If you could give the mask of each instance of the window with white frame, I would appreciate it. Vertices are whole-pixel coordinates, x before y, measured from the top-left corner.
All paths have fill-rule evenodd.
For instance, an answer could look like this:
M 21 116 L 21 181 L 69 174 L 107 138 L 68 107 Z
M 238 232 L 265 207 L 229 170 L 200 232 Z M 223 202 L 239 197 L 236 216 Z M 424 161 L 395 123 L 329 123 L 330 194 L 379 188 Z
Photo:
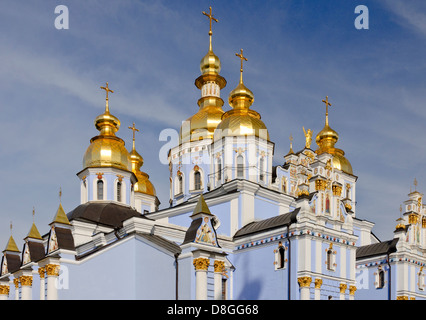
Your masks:
M 104 185 L 103 180 L 98 180 L 97 183 L 97 200 L 103 200 L 103 196 L 104 192 L 103 193 Z
M 244 159 L 242 155 L 238 155 L 236 161 L 237 159 L 237 178 L 244 178 Z
M 194 189 L 196 190 L 200 190 L 202 185 L 201 184 L 201 175 L 200 171 L 195 171 L 194 174 Z

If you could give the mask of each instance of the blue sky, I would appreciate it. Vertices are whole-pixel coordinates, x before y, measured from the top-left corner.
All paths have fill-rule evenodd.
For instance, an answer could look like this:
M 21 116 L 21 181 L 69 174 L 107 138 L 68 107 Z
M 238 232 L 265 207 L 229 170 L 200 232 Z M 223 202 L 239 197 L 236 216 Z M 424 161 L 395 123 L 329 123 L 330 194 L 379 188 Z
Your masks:
M 327 94 L 331 102 L 329 125 L 341 135 L 336 146 L 344 150 L 357 176 L 357 217 L 375 222 L 373 232 L 382 240 L 392 238 L 400 206 L 406 199 L 416 177 L 420 193 L 426 191 L 426 172 L 422 169 L 426 156 L 426 89 L 426 4 L 422 1 L 346 1 L 332 0 L 242 1 L 166 0 L 144 1 L 62 1 L 2 0 L 0 7 L 0 105 L 3 133 L 0 137 L 0 246 L 3 250 L 10 234 L 9 223 L 13 222 L 13 235 L 20 248 L 31 226 L 33 206 L 36 212 L 35 222 L 42 234 L 46 233 L 59 204 L 59 187 L 63 190 L 62 203 L 67 213 L 80 204 L 79 182 L 76 173 L 82 170 L 82 160 L 91 138 L 98 134 L 92 122 L 104 109 L 104 93 L 99 87 L 107 81 L 114 92 L 110 99 L 111 112 L 121 120 L 119 135 L 130 149 L 132 132 L 126 128 L 134 122 L 141 131 L 137 136 L 137 150 L 145 159 L 143 170 L 148 173 L 157 190 L 162 208 L 167 207 L 169 194 L 168 168 L 159 161 L 159 151 L 165 142 L 159 140 L 160 131 L 168 128 L 179 129 L 181 122 L 196 112 L 200 93 L 193 82 L 200 75 L 199 62 L 208 51 L 208 19 L 201 14 L 211 6 L 219 23 L 213 25 L 213 49 L 223 62 L 221 74 L 228 82 L 221 94 L 225 101 L 224 109 L 228 111 L 227 96 L 239 80 L 239 61 L 234 55 L 242 48 L 249 61 L 245 63 L 244 82 L 255 94 L 253 109 L 260 113 L 275 144 L 275 165 L 282 164 L 289 147 L 290 133 L 294 138 L 294 149 L 300 150 L 304 144 L 303 126 L 317 133 L 324 126 L 324 105 L 320 102 Z M 356 6 L 363 4 L 369 8 L 369 30 L 357 30 L 354 25 Z M 56 5 L 66 5 L 69 10 L 69 30 L 57 30 L 54 25 Z

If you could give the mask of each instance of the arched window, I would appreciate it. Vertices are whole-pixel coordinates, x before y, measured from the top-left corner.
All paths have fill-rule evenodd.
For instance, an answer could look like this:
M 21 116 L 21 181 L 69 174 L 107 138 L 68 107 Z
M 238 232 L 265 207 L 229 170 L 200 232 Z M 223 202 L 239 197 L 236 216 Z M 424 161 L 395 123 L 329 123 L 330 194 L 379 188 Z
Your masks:
M 239 155 L 237 158 L 237 178 L 244 178 L 244 160 L 242 155 Z
M 385 285 L 385 272 L 382 270 L 380 270 L 378 274 L 378 288 L 383 288 Z
M 220 157 L 217 162 L 217 179 L 219 182 L 222 178 L 222 165 Z
M 198 171 L 197 170 L 194 174 L 194 186 L 195 190 L 200 190 L 201 188 L 201 173 Z
M 117 182 L 116 189 L 117 197 L 117 201 L 119 202 L 123 201 L 121 200 L 122 198 L 122 186 L 121 182 Z
M 97 183 L 97 200 L 103 200 L 103 188 L 104 184 L 102 180 L 98 180 Z
M 286 179 L 284 178 L 282 178 L 282 192 L 284 192 L 285 194 L 286 190 Z
M 332 250 L 328 250 L 327 253 L 327 268 L 328 270 L 332 270 Z
M 261 157 L 259 163 L 259 179 L 260 181 L 264 181 L 264 159 L 265 158 Z
M 275 266 L 275 270 L 282 269 L 284 269 L 286 260 L 285 259 L 285 249 L 283 245 L 280 240 L 277 250 L 274 250 L 275 256 L 275 260 L 274 264 Z
M 183 192 L 183 179 L 181 175 L 178 178 L 178 194 L 184 193 Z

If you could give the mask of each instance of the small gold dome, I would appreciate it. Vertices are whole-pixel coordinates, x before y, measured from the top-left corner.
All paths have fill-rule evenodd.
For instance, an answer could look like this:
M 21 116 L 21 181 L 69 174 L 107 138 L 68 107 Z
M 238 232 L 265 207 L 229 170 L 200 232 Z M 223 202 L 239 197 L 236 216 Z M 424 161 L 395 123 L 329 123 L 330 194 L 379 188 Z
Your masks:
M 132 150 L 129 154 L 131 165 L 131 170 L 135 175 L 138 181 L 134 185 L 134 191 L 154 196 L 156 196 L 156 191 L 153 185 L 149 179 L 149 175 L 144 172 L 140 170 L 144 163 L 143 157 L 136 151 L 135 146 L 135 137 L 133 137 L 133 146 Z M 133 124 L 133 130 L 136 131 L 136 129 Z M 129 129 L 132 129 L 130 126 Z
M 218 126 L 215 135 L 215 139 L 219 139 L 228 136 L 249 136 L 253 135 L 265 139 L 269 140 L 269 134 L 265 124 L 263 122 L 259 113 L 250 109 L 250 108 L 254 101 L 254 93 L 244 85 L 243 78 L 243 69 L 241 63 L 240 76 L 240 80 L 236 88 L 230 92 L 228 100 L 230 105 L 233 109 L 226 112 L 222 115 L 222 120 Z M 241 57 L 241 61 L 246 59 L 242 54 L 242 49 L 241 51 L 241 55 L 237 54 L 237 56 Z
M 123 140 L 115 136 L 106 136 L 98 135 L 100 136 L 93 137 L 90 142 L 91 142 L 84 156 L 83 161 L 83 168 L 94 167 L 114 167 L 125 170 L 129 170 L 129 155 Z
M 336 131 L 331 128 L 328 123 L 328 115 L 327 115 L 325 127 L 320 131 L 316 137 L 316 142 L 319 147 L 315 152 L 319 155 L 323 153 L 328 153 L 333 156 L 332 161 L 333 167 L 346 173 L 353 175 L 352 167 L 350 163 L 345 156 L 345 152 L 342 150 L 334 147 L 338 140 L 339 136 Z
M 120 123 L 119 119 L 109 113 L 108 92 L 114 92 L 108 88 L 108 82 L 106 87 L 100 87 L 105 90 L 106 90 L 107 94 L 105 112 L 97 117 L 94 121 L 96 129 L 100 131 L 99 135 L 92 138 L 89 146 L 85 153 L 83 160 L 83 168 L 94 167 L 114 167 L 129 171 L 130 169 L 130 161 L 129 154 L 126 148 L 123 140 L 115 136 L 115 133 L 120 129 Z

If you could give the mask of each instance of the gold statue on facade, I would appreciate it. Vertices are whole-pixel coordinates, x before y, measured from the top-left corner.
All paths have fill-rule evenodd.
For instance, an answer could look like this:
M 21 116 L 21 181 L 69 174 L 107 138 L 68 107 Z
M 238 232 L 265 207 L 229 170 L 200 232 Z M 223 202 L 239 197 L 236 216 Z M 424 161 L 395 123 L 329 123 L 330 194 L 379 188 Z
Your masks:
M 310 149 L 310 148 L 312 141 L 312 135 L 313 133 L 311 129 L 308 129 L 307 132 L 303 126 L 303 129 L 306 141 L 305 146 L 306 148 Z

